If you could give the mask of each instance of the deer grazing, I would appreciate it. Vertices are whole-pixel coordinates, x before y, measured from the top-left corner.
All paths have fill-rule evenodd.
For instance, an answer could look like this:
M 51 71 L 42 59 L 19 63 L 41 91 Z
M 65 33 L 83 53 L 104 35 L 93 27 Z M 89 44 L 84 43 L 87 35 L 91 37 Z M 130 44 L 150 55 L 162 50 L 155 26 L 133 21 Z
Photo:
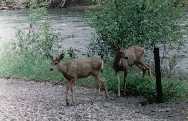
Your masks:
M 124 73 L 124 91 L 126 88 L 126 79 L 128 71 L 129 66 L 133 66 L 133 65 L 137 66 L 141 71 L 142 69 L 143 74 L 143 78 L 146 72 L 146 71 L 150 72 L 149 65 L 144 64 L 144 48 L 142 47 L 132 46 L 127 49 L 121 48 L 118 47 L 118 51 L 117 51 L 114 59 L 113 66 L 114 71 L 115 71 L 118 78 L 118 96 L 120 96 L 120 80 L 118 75 L 117 74 L 119 71 L 123 71 Z
M 56 57 L 55 58 L 51 56 L 52 59 L 52 63 L 57 70 L 63 74 L 65 78 L 68 82 L 65 93 L 66 99 L 66 105 L 69 105 L 68 96 L 69 89 L 71 90 L 72 96 L 72 102 L 74 105 L 75 101 L 75 91 L 74 89 L 75 83 L 78 79 L 90 76 L 96 77 L 95 78 L 99 87 L 99 91 L 103 86 L 105 93 L 106 97 L 108 97 L 108 94 L 107 89 L 105 85 L 103 80 L 101 80 L 100 75 L 99 77 L 100 72 L 103 68 L 103 61 L 101 57 L 94 57 L 79 59 L 74 59 L 70 61 L 62 63 L 59 62 L 64 58 L 64 54 L 63 52 L 60 56 Z M 53 70 L 53 69 L 54 68 L 50 69 Z

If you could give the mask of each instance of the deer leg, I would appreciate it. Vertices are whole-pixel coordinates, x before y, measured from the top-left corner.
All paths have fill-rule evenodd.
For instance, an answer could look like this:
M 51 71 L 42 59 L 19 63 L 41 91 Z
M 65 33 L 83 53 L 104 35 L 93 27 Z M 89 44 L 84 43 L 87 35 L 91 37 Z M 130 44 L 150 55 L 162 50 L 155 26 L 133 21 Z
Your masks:
M 118 97 L 120 97 L 120 79 L 118 74 L 117 73 L 118 85 Z
M 98 83 L 98 92 L 100 95 L 101 91 L 102 85 L 99 81 Z
M 93 75 L 96 81 L 97 81 L 98 87 L 97 85 L 98 91 L 99 95 L 101 91 L 100 92 L 101 88 L 101 84 L 100 80 L 97 75 Z
M 123 84 L 124 91 L 127 89 L 126 84 L 127 72 L 128 71 L 124 71 L 124 86 Z
M 145 68 L 141 71 L 143 71 L 143 77 L 142 75 L 143 79 L 145 77 L 146 69 Z
M 97 73 L 93 73 L 93 76 L 97 82 L 98 86 L 98 93 L 100 94 L 102 86 L 102 83 L 99 77 L 99 74 Z
M 107 89 L 105 84 L 104 81 L 102 81 L 99 77 L 99 75 L 96 75 L 95 77 L 97 81 L 99 88 L 99 92 L 100 94 L 100 90 L 103 86 L 104 87 L 105 95 L 107 99 L 109 97 Z
M 68 79 L 68 84 L 67 84 L 65 93 L 66 99 L 66 105 L 68 106 L 69 105 L 68 94 L 69 89 L 71 85 L 70 83 L 71 83 Z
M 144 66 L 146 65 L 142 66 L 144 65 L 140 63 L 135 65 L 138 67 L 141 71 L 142 69 L 143 75 L 144 78 L 146 72 L 146 68 Z
M 149 77 L 151 77 L 151 66 L 148 64 L 146 64 L 148 72 Z
M 110 97 L 109 96 L 107 88 L 105 83 L 102 79 L 101 81 L 104 88 L 106 98 Z
M 71 87 L 72 99 L 72 104 L 75 104 L 75 88 L 74 90 L 75 84 L 75 80 L 71 80 Z
M 150 72 L 151 70 L 150 71 L 150 66 L 146 64 L 143 64 L 142 62 L 142 64 L 144 68 L 145 74 L 147 70 L 148 75 L 151 76 Z

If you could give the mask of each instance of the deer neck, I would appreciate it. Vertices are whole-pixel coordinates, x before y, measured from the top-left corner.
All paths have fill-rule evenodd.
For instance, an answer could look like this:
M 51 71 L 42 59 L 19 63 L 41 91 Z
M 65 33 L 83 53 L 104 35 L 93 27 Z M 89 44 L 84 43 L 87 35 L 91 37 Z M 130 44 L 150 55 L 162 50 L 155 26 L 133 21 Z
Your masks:
M 119 63 L 120 59 L 121 59 L 120 56 L 116 55 L 113 63 L 115 64 L 115 65 Z
M 67 70 L 66 66 L 64 64 L 58 63 L 56 66 L 58 70 L 59 71 L 65 73 Z

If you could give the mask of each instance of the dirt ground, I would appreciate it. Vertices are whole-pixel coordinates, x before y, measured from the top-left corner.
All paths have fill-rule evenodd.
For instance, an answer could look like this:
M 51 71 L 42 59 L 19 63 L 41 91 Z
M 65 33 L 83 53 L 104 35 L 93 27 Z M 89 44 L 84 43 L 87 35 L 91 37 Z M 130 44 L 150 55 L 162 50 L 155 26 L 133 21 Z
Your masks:
M 0 79 L 0 121 L 184 121 L 188 120 L 188 102 L 178 102 L 170 103 L 154 104 L 150 104 L 143 106 L 140 104 L 144 99 L 140 97 L 125 97 L 120 98 L 112 97 L 114 99 L 106 99 L 98 94 L 95 90 L 91 89 L 87 89 L 80 87 L 76 87 L 76 91 L 77 103 L 75 106 L 65 106 L 65 100 L 64 92 L 65 88 L 64 85 L 54 85 L 53 83 L 45 82 L 28 81 L 16 80 L 9 79 L 9 80 L 4 79 Z

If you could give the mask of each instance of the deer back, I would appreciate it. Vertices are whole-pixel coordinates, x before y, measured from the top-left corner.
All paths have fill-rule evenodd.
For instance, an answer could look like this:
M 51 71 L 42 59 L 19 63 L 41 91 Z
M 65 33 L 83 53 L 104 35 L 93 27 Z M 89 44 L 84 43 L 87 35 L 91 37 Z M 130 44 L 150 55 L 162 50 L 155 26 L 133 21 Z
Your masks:
M 125 50 L 125 53 L 128 58 L 128 64 L 131 65 L 132 65 L 138 62 L 142 61 L 143 63 L 144 57 L 144 48 L 135 46 L 131 47 L 129 47 L 129 48 Z
M 86 77 L 92 74 L 97 74 L 102 68 L 102 59 L 99 57 L 91 57 L 91 58 L 75 59 L 71 61 L 67 62 L 62 65 L 65 65 L 66 67 L 66 74 L 63 75 L 67 75 L 68 77 L 68 75 L 73 78 L 79 78 Z

